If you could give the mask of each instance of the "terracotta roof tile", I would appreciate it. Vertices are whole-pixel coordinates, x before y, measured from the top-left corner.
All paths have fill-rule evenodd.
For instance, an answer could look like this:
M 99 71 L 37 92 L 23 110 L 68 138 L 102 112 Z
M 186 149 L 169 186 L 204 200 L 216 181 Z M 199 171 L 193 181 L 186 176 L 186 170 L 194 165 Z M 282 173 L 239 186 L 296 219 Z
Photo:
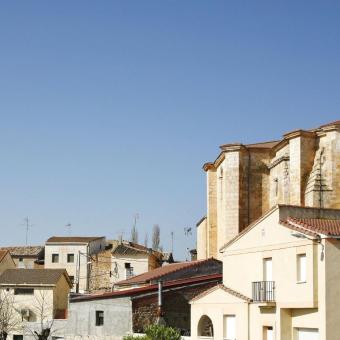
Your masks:
M 320 234 L 332 237 L 333 236 L 340 236 L 340 219 L 321 219 L 301 218 L 297 218 L 289 217 L 285 220 L 279 222 L 289 228 L 294 229 L 302 233 L 307 234 L 311 236 L 317 236 Z
M 8 253 L 10 253 L 6 250 L 0 250 L 0 261 L 1 263 L 7 254 Z
M 9 285 L 32 285 L 32 286 L 41 284 L 48 285 L 52 285 L 56 284 L 62 275 L 65 275 L 66 279 L 69 281 L 66 270 L 64 269 L 7 269 L 0 277 L 0 285 L 4 286 Z
M 88 243 L 92 241 L 99 240 L 97 239 L 105 238 L 104 236 L 100 237 L 90 237 L 74 236 L 70 237 L 58 236 L 52 236 L 54 237 L 50 237 L 46 242 L 47 243 Z
M 10 247 L 2 247 L 1 246 L 0 251 L 4 250 L 5 251 L 9 251 L 11 255 L 11 256 L 18 257 L 20 256 L 25 257 L 25 256 L 30 257 L 36 257 L 44 250 L 44 246 L 12 246 Z
M 209 259 L 192 261 L 188 262 L 184 262 L 169 264 L 155 269 L 133 277 L 129 279 L 117 282 L 116 284 L 117 286 L 124 285 L 130 285 L 140 283 L 146 283 L 155 280 L 159 279 L 168 274 L 176 272 L 185 269 L 197 266 L 206 262 L 213 261 L 221 262 L 220 261 L 210 258 Z

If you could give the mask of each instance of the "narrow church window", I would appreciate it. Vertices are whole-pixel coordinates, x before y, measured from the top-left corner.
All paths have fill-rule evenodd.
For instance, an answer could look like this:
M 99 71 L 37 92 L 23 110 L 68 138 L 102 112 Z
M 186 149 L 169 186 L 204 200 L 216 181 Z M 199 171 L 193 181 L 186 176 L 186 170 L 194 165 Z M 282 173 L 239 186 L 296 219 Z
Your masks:
M 279 190 L 278 183 L 278 178 L 276 178 L 274 179 L 275 187 L 275 195 L 278 196 L 278 188 Z

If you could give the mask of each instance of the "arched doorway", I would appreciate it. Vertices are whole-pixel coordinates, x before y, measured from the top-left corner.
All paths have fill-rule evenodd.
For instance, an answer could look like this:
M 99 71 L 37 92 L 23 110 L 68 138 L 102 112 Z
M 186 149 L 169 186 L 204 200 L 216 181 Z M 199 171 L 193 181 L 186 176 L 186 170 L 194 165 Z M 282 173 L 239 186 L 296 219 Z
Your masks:
M 211 320 L 208 316 L 204 315 L 203 315 L 200 320 L 198 324 L 198 330 L 197 332 L 198 336 L 210 337 L 213 338 L 214 334 L 213 324 Z

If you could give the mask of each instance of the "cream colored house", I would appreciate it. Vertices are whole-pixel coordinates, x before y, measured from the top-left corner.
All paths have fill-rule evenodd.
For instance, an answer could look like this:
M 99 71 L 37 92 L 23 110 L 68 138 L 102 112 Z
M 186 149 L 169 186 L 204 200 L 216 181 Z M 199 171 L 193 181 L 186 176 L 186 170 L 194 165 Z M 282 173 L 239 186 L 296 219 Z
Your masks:
M 191 301 L 191 339 L 244 340 L 340 340 L 340 209 L 324 209 L 279 205 L 268 212 L 220 248 L 223 261 L 223 285 L 218 285 L 200 295 Z
M 277 204 L 285 204 L 323 208 L 340 208 L 340 150 L 340 121 L 336 121 L 314 129 L 306 130 L 297 130 L 284 134 L 281 140 L 252 144 L 244 144 L 238 143 L 221 145 L 218 157 L 212 162 L 207 163 L 203 166 L 207 179 L 207 214 L 197 223 L 197 258 L 202 259 L 221 256 L 219 250 L 222 245 L 230 240 L 250 224 L 262 216 Z
M 9 251 L 4 250 L 0 250 L 0 275 L 6 270 L 15 268 L 15 264 L 9 252 Z
M 106 248 L 106 241 L 105 237 L 79 237 L 75 236 L 63 237 L 53 236 L 46 241 L 45 248 L 45 268 L 56 269 L 66 269 L 69 276 L 74 285 L 73 290 L 77 290 L 81 293 L 89 290 L 89 283 L 91 275 L 91 258 Z
M 7 269 L 0 277 L 0 289 L 1 299 L 12 306 L 11 312 L 10 323 L 15 326 L 10 329 L 8 339 L 35 339 L 32 335 L 33 331 L 41 332 L 42 329 L 51 329 L 51 335 L 59 338 L 63 336 L 64 328 L 66 324 L 69 292 L 72 285 L 65 269 Z

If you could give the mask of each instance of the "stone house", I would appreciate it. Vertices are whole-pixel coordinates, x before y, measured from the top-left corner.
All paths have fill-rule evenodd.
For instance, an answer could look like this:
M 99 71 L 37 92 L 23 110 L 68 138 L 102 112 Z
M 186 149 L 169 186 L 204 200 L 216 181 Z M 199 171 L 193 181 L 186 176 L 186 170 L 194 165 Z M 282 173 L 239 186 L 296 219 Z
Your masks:
M 191 320 L 192 340 L 201 339 L 274 340 L 334 340 L 339 338 L 340 330 L 339 316 L 340 293 L 340 209 L 332 209 L 278 205 L 254 222 L 240 233 L 221 247 L 223 262 L 223 285 L 219 284 L 191 300 Z
M 12 258 L 17 268 L 24 268 L 28 269 L 39 268 L 43 268 L 44 262 L 44 246 L 13 246 L 9 247 L 0 247 L 0 251 L 9 251 Z
M 203 167 L 207 177 L 207 214 L 197 223 L 197 255 L 199 260 L 211 257 L 221 258 L 220 248 L 258 218 L 262 216 L 277 204 L 284 204 L 325 208 L 340 208 L 340 121 L 336 121 L 311 130 L 296 130 L 285 134 L 281 140 L 246 145 L 238 143 L 222 145 L 220 153 L 215 161 L 206 163 Z
M 9 252 L 10 251 L 0 250 L 0 275 L 6 270 L 15 268 L 15 264 Z
M 106 241 L 105 237 L 81 237 L 75 236 L 63 237 L 53 236 L 46 241 L 45 248 L 45 268 L 58 269 L 66 269 L 69 276 L 74 285 L 73 290 L 82 293 L 88 291 L 89 289 L 91 273 L 91 257 L 104 250 L 106 246 Z
M 160 293 L 158 284 L 153 284 L 143 287 L 100 294 L 95 294 L 79 297 L 71 298 L 69 316 L 65 333 L 65 340 L 83 340 L 87 339 L 96 340 L 106 339 L 107 340 L 121 340 L 124 335 L 143 331 L 146 326 L 150 324 L 155 323 L 159 315 L 158 297 Z M 178 328 L 185 334 L 190 334 L 190 308 L 189 301 L 203 291 L 208 289 L 221 282 L 222 275 L 220 273 L 164 282 L 161 292 L 162 300 L 162 315 L 167 325 Z
M 127 241 L 111 241 L 109 246 L 104 250 L 91 257 L 91 266 L 90 291 L 111 291 L 115 283 L 122 280 L 144 273 L 159 267 L 166 261 L 169 262 L 173 261 L 172 254 L 165 254 L 135 243 Z
M 51 328 L 51 335 L 56 338 L 63 336 L 66 323 L 69 293 L 72 285 L 65 269 L 15 269 L 7 269 L 0 277 L 0 293 L 3 299 L 8 302 L 13 309 L 11 318 L 11 322 L 16 324 L 15 329 L 12 329 L 7 339 L 11 340 L 34 339 L 32 335 L 34 331 L 40 332 L 44 328 Z

